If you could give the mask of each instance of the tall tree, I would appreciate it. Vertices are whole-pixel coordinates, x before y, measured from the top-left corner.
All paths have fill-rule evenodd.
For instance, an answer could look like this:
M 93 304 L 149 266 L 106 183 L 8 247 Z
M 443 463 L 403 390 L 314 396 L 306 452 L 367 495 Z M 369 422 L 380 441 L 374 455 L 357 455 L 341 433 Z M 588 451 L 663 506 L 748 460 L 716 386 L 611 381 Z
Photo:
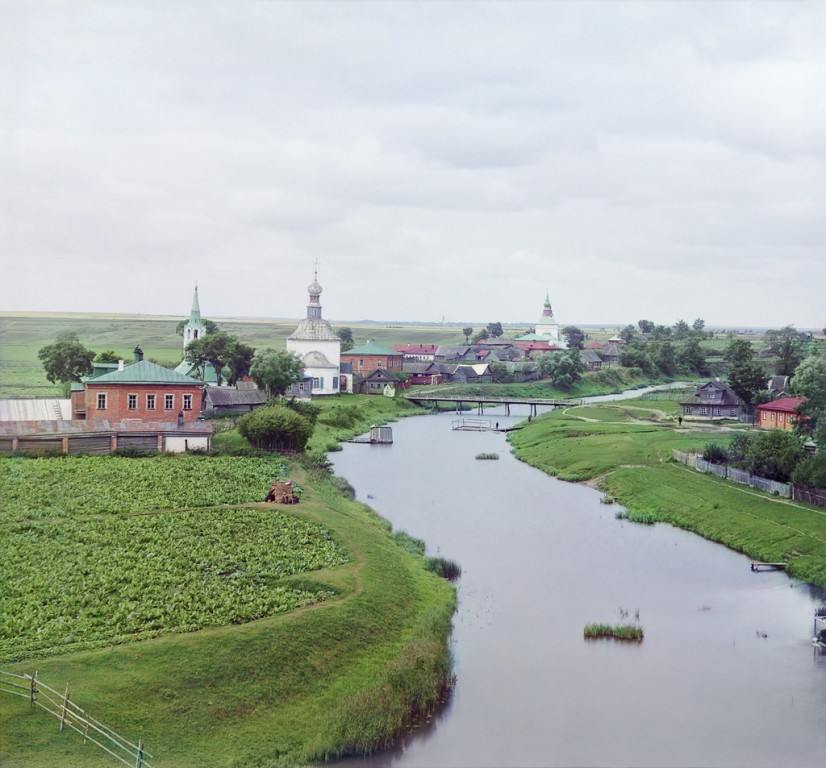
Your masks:
M 223 380 L 225 367 L 231 377 L 235 368 L 235 362 L 237 358 L 246 359 L 249 347 L 242 345 L 236 337 L 223 331 L 218 331 L 194 340 L 187 345 L 185 352 L 185 358 L 196 366 L 202 373 L 205 365 L 210 364 L 214 369 L 219 387 Z M 239 372 L 243 367 L 243 361 L 237 365 Z
M 487 330 L 489 335 L 495 338 L 499 337 L 503 335 L 503 330 L 501 322 L 493 322 L 487 324 Z
M 578 349 L 580 350 L 584 348 L 585 334 L 581 329 L 575 326 L 564 326 L 561 332 L 567 343 L 570 349 Z
M 105 350 L 99 353 L 95 356 L 94 361 L 100 363 L 117 363 L 121 359 L 115 351 L 110 349 L 111 350 Z
M 58 381 L 64 385 L 64 389 L 68 389 L 69 383 L 80 381 L 82 376 L 92 372 L 92 362 L 96 354 L 82 345 L 76 333 L 69 331 L 59 333 L 53 344 L 45 346 L 38 351 L 38 357 L 42 362 L 48 381 L 54 383 Z
M 238 341 L 233 355 L 231 359 L 227 364 L 228 372 L 227 380 L 230 385 L 235 385 L 239 380 L 248 375 L 253 358 L 255 353 L 255 349 L 239 341 Z
M 636 334 L 636 329 L 634 325 L 629 324 L 622 329 L 619 333 L 620 338 L 629 343 L 635 338 Z
M 752 361 L 735 362 L 728 373 L 728 382 L 732 389 L 746 404 L 750 409 L 757 403 L 759 394 L 766 390 L 767 376 L 761 365 Z
M 293 383 L 300 381 L 303 374 L 303 363 L 297 355 L 286 351 L 277 351 L 271 348 L 256 352 L 250 368 L 250 375 L 259 387 L 265 390 L 270 398 L 281 397 Z
M 675 339 L 680 340 L 688 338 L 692 335 L 692 329 L 684 320 L 680 319 L 673 325 L 673 335 Z
M 669 341 L 658 342 L 652 355 L 653 362 L 662 373 L 668 376 L 673 375 L 677 370 L 677 366 L 676 353 L 673 344 Z
M 797 368 L 792 383 L 792 390 L 796 395 L 809 398 L 799 409 L 805 418 L 799 420 L 797 424 L 797 432 L 812 434 L 820 450 L 826 450 L 826 349 L 817 349 L 812 351 Z
M 766 332 L 765 337 L 769 349 L 778 359 L 776 374 L 781 375 L 787 375 L 792 376 L 803 358 L 805 353 L 802 334 L 789 325 L 778 330 L 770 330 Z
M 754 351 L 750 342 L 744 339 L 732 339 L 724 351 L 723 356 L 726 361 L 733 363 L 750 363 L 753 359 L 754 355 Z
M 469 342 L 470 337 L 473 333 L 474 330 L 473 327 L 467 326 L 469 327 L 464 327 L 462 332 L 465 337 L 465 343 L 468 344 Z
M 655 325 L 653 321 L 650 320 L 640 319 L 637 324 L 641 333 L 648 334 L 654 332 Z
M 705 354 L 700 345 L 699 339 L 695 337 L 684 340 L 680 343 L 677 349 L 677 359 L 679 365 L 689 371 L 702 375 L 707 375 L 708 371 Z

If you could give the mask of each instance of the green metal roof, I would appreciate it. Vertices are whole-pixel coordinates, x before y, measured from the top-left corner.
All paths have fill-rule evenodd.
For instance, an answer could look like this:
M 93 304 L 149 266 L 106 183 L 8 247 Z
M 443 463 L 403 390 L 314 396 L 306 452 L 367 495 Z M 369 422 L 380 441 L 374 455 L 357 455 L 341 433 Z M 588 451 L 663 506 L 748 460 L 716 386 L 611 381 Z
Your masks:
M 353 348 L 341 353 L 345 355 L 370 355 L 393 356 L 402 356 L 402 354 L 380 345 L 372 341 L 370 341 L 366 344 Z
M 110 383 L 139 384 L 191 384 L 196 385 L 201 383 L 194 379 L 146 360 L 126 366 L 123 371 L 115 371 L 87 380 L 87 384 Z

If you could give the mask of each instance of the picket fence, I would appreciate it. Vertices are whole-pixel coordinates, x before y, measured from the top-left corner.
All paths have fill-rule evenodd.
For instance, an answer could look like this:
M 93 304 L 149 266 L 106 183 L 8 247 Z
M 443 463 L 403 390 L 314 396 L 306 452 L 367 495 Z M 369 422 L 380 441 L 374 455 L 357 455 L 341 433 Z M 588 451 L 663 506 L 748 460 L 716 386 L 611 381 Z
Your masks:
M 125 765 L 136 768 L 155 768 L 145 759 L 153 756 L 145 750 L 142 738 L 137 745 L 124 738 L 118 733 L 91 717 L 82 709 L 70 700 L 68 683 L 62 694 L 43 683 L 37 676 L 37 672 L 33 675 L 19 675 L 0 670 L 0 692 L 28 699 L 32 708 L 38 707 L 58 719 L 61 733 L 68 727 L 83 736 L 84 743 L 91 742 Z
M 793 488 L 791 484 L 780 483 L 731 467 L 726 464 L 714 464 L 706 461 L 698 454 L 688 453 L 672 449 L 673 460 L 692 466 L 699 471 L 726 479 L 786 498 L 792 498 Z

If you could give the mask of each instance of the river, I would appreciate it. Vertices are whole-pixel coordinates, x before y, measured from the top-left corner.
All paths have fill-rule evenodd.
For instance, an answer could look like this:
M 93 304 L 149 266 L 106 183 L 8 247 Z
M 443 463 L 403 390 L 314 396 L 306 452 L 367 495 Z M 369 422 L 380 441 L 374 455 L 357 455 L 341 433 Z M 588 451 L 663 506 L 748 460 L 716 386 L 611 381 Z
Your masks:
M 826 766 L 826 658 L 812 646 L 813 612 L 822 595 L 779 572 L 752 573 L 748 558 L 668 525 L 642 526 L 615 519 L 617 507 L 600 503 L 601 493 L 584 486 L 560 482 L 514 459 L 502 433 L 452 431 L 453 413 L 403 419 L 393 424 L 393 446 L 346 445 L 331 457 L 337 473 L 352 482 L 360 498 L 401 529 L 428 542 L 428 552 L 457 560 L 463 567 L 452 640 L 457 684 L 450 700 L 431 720 L 404 737 L 394 749 L 346 764 L 366 766 L 748 766 Z M 646 635 L 641 644 L 583 640 L 583 627 L 590 622 L 635 622 L 637 615 Z M 487 408 L 484 416 L 505 426 L 526 418 L 512 410 L 512 416 Z M 475 460 L 479 452 L 498 452 L 499 461 Z

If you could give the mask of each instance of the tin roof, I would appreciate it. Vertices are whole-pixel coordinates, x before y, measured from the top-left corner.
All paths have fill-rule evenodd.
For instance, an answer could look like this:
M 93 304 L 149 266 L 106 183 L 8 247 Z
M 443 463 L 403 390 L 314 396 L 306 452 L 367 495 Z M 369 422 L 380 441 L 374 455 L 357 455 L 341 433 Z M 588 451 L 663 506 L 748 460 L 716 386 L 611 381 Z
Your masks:
M 31 421 L 71 419 L 71 400 L 55 398 L 34 398 L 24 399 L 0 399 L 0 421 Z
M 370 341 L 365 344 L 348 350 L 342 354 L 351 356 L 356 355 L 369 355 L 392 356 L 399 356 L 401 353 L 396 352 L 373 341 Z
M 181 384 L 200 385 L 200 382 L 190 377 L 145 360 L 126 366 L 123 371 L 117 370 L 86 381 L 87 384 L 144 384 Z
M 118 422 L 111 422 L 106 419 L 90 419 L 88 420 L 63 420 L 57 421 L 33 420 L 10 422 L 0 422 L 0 437 L 45 436 L 56 436 L 78 434 L 117 433 L 151 433 L 212 434 L 212 423 L 203 421 L 189 422 L 179 425 L 175 422 L 144 422 L 130 419 Z
M 787 397 L 756 406 L 758 410 L 776 411 L 791 413 L 796 413 L 800 405 L 808 401 L 806 397 Z

